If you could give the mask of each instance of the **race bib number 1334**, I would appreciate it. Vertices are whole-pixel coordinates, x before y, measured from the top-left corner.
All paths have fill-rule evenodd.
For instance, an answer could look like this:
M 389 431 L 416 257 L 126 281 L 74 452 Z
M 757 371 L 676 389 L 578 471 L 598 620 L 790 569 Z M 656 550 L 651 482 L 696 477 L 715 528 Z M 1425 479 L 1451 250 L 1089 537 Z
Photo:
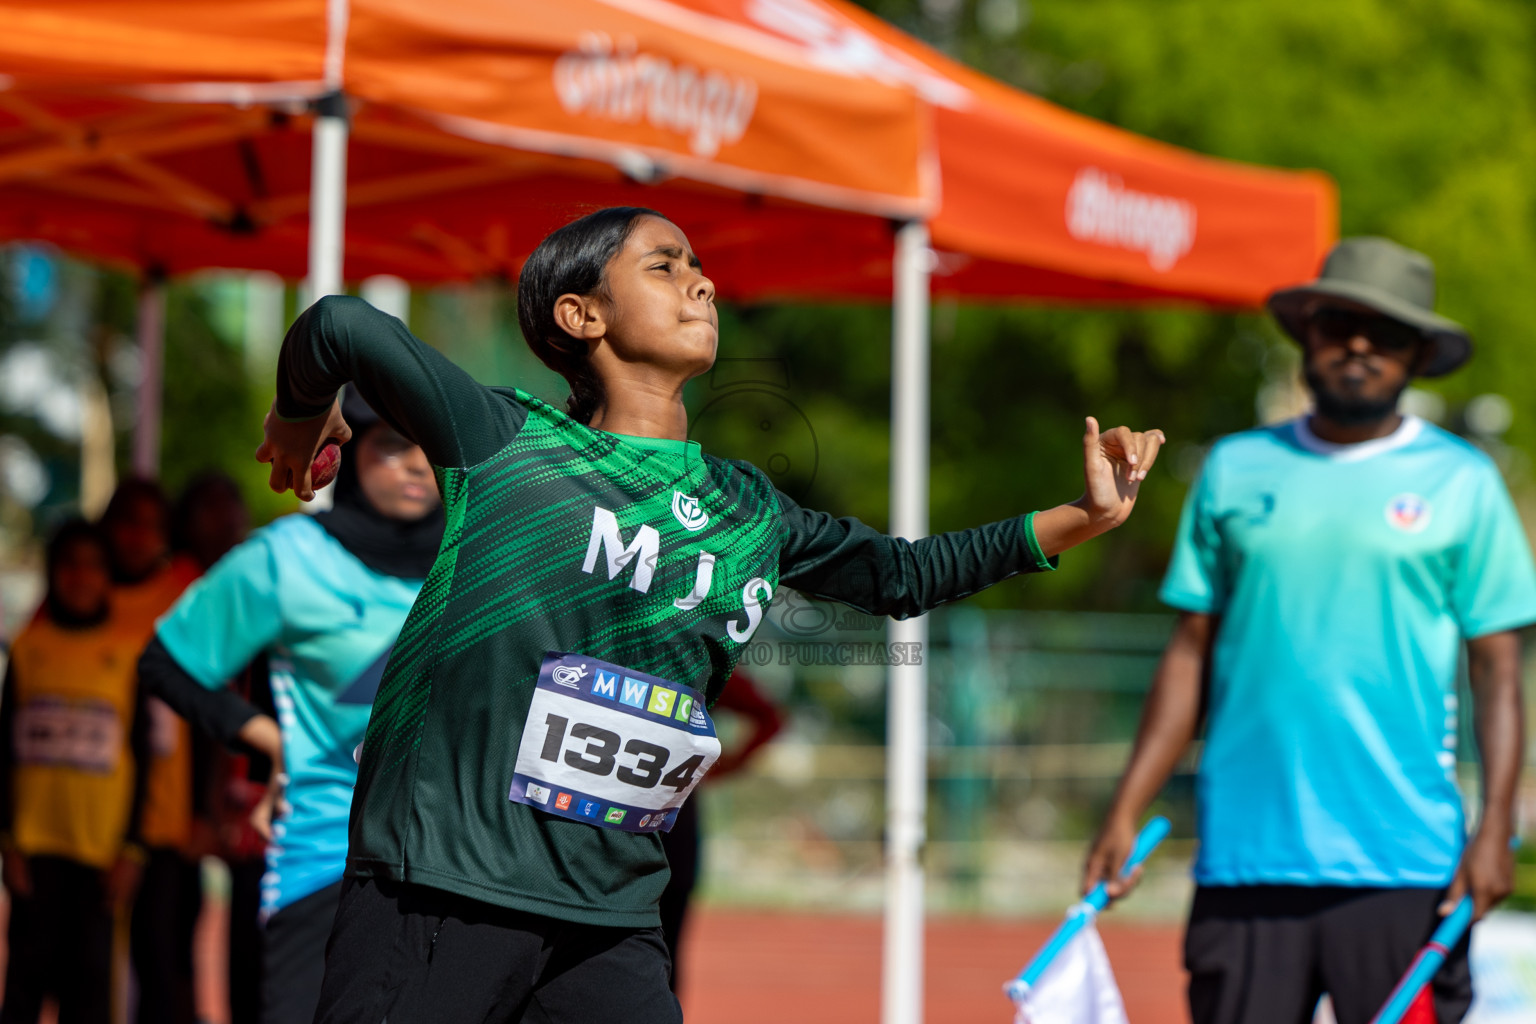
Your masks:
M 700 695 L 692 688 L 581 654 L 547 652 L 520 742 L 509 798 L 545 811 L 600 827 L 636 832 L 669 831 L 679 809 L 720 754 L 720 745 Z

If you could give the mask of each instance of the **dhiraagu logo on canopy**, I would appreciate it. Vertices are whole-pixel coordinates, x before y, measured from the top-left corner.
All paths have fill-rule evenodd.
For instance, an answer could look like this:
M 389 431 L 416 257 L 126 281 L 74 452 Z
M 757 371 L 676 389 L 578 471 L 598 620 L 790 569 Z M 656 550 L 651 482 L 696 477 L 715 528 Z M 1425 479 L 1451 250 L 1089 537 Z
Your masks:
M 723 147 L 741 141 L 752 119 L 758 95 L 758 82 L 747 76 L 673 61 L 659 54 L 638 51 L 634 40 L 615 41 L 603 33 L 584 33 L 577 48 L 565 53 L 554 62 L 553 83 L 562 108 L 569 114 L 584 114 L 624 123 L 648 122 L 653 128 L 684 135 L 693 154 L 713 159 Z
M 1126 187 L 1121 178 L 1094 167 L 1084 167 L 1076 175 L 1067 195 L 1065 214 L 1069 234 L 1076 240 L 1143 253 L 1154 270 L 1165 273 L 1191 250 L 1196 238 L 1197 214 L 1194 204 L 1184 199 L 1139 191 Z

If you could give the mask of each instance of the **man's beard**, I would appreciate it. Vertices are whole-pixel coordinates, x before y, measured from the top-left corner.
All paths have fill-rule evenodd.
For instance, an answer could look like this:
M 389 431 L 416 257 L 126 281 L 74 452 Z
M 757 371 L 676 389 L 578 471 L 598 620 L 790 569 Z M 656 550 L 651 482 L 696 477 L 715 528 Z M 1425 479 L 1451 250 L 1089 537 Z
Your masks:
M 1401 395 L 1408 385 L 1406 381 L 1403 386 L 1389 396 L 1374 399 L 1356 395 L 1346 395 L 1329 391 L 1322 377 L 1308 367 L 1304 372 L 1305 380 L 1314 400 L 1316 411 L 1326 419 L 1339 425 L 1350 427 L 1367 425 L 1382 420 L 1396 412 Z

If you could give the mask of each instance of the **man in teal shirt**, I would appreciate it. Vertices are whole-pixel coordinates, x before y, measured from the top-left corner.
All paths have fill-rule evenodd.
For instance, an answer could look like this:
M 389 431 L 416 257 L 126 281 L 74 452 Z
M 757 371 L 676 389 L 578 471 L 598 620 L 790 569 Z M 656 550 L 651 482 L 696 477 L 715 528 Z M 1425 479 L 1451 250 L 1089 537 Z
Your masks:
M 1148 697 L 1140 734 L 1107 821 L 1087 860 L 1085 887 L 1111 876 L 1130 848 L 1136 822 L 1207 718 L 1198 779 L 1198 887 L 1185 943 L 1195 1024 L 1305 1024 L 1325 991 L 1341 1024 L 1370 1021 L 1443 913 L 1470 892 L 1479 917 L 1511 892 L 1514 798 L 1523 754 L 1519 628 L 1536 620 L 1536 573 L 1524 534 L 1496 466 L 1476 447 L 1396 408 L 1411 378 L 1447 374 L 1470 356 L 1470 339 L 1459 326 L 1433 314 L 1433 269 L 1426 258 L 1382 239 L 1346 239 L 1332 251 L 1319 280 L 1272 295 L 1269 309 L 1304 349 L 1304 371 L 1316 410 L 1293 421 L 1224 438 L 1215 445 L 1187 502 L 1161 597 L 1182 613 Z M 1457 674 L 1466 650 L 1483 773 L 1481 817 L 1469 841 L 1456 782 Z M 1461 1020 L 1472 998 L 1463 944 L 1437 982 L 1432 1001 L 1441 1024 Z

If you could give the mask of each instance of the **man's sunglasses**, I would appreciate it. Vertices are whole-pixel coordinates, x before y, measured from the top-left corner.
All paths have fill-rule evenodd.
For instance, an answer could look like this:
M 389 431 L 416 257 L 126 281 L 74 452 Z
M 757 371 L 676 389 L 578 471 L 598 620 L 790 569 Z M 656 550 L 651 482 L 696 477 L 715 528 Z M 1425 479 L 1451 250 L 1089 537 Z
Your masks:
M 1368 339 L 1376 349 L 1386 352 L 1405 352 L 1419 344 L 1423 336 L 1416 328 L 1382 315 L 1326 306 L 1316 311 L 1310 319 L 1311 326 L 1323 340 L 1335 344 L 1346 344 L 1355 337 L 1362 336 Z

